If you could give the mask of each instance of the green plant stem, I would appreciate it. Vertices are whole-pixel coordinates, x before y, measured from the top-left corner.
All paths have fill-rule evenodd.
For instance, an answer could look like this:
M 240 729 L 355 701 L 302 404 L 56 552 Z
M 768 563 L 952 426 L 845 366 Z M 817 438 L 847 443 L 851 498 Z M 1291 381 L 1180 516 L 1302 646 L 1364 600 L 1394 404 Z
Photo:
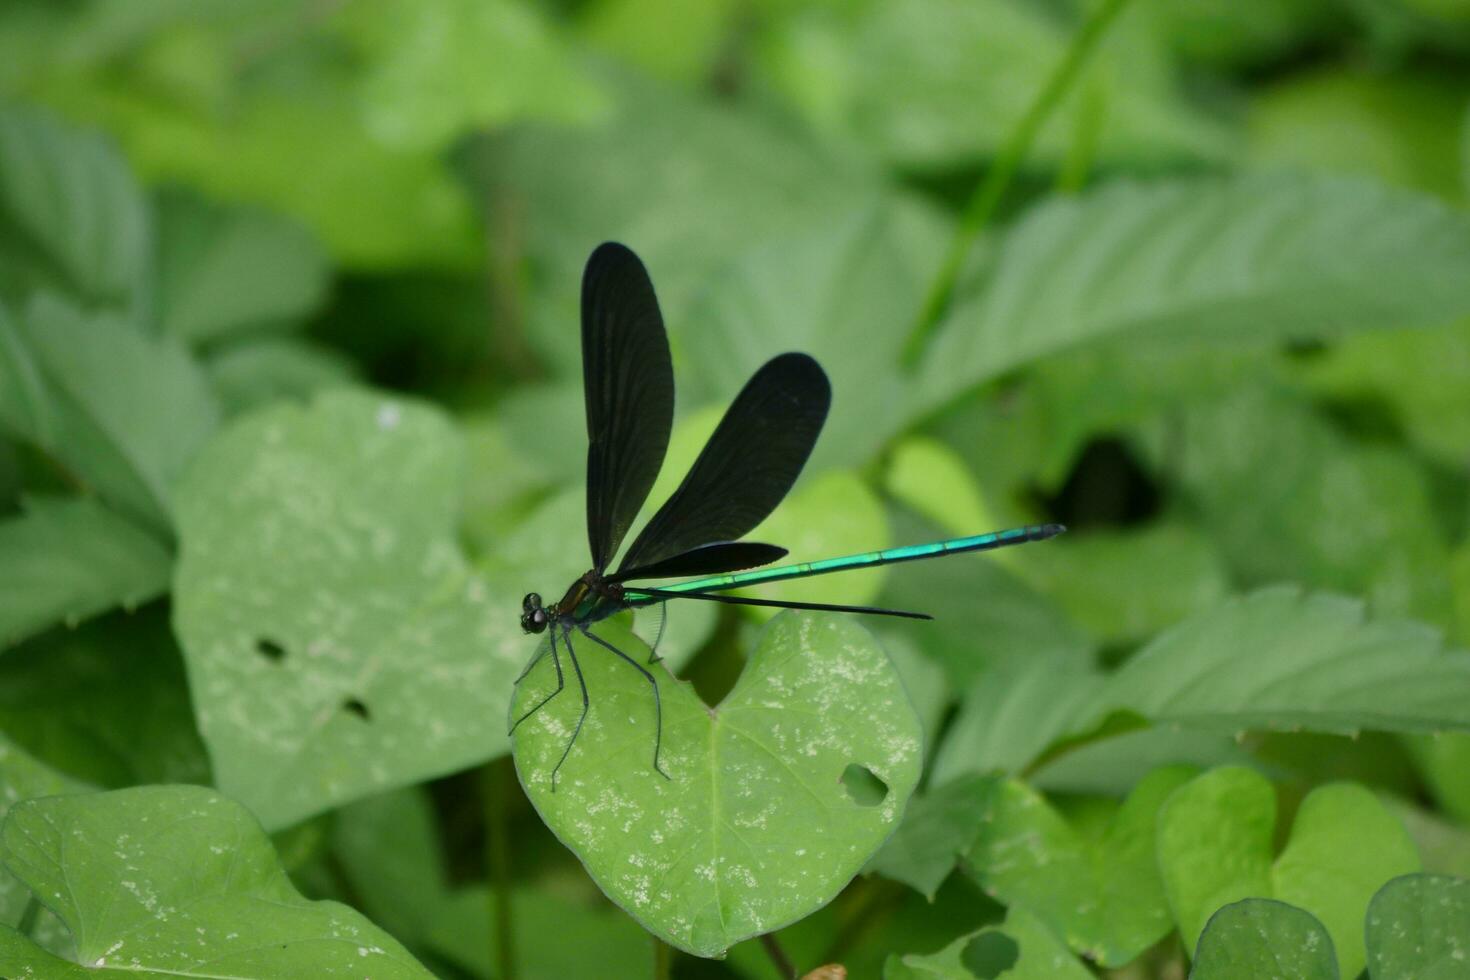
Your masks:
M 509 756 L 491 762 L 483 769 L 483 793 L 485 812 L 487 862 L 494 899 L 490 934 L 496 937 L 495 949 L 499 980 L 515 980 L 515 960 L 508 817 L 509 797 L 507 790 Z
M 653 980 L 669 980 L 671 973 L 672 949 L 656 937 L 652 937 L 654 958 L 653 975 Z
M 760 936 L 761 944 L 772 960 L 780 976 L 786 980 L 795 980 L 797 975 L 795 968 L 779 943 L 774 934 L 767 933 Z
M 949 307 L 959 274 L 975 240 L 984 229 L 1029 151 L 1040 129 L 1065 96 L 1108 28 L 1130 0 L 1103 0 L 1074 38 L 1066 54 L 1036 98 L 1003 144 L 995 160 L 971 196 L 943 264 L 931 285 L 918 318 L 905 344 L 904 359 L 909 366 L 916 362 L 933 330 Z
M 16 929 L 20 934 L 31 937 L 39 915 L 40 904 L 34 894 L 29 896 Z

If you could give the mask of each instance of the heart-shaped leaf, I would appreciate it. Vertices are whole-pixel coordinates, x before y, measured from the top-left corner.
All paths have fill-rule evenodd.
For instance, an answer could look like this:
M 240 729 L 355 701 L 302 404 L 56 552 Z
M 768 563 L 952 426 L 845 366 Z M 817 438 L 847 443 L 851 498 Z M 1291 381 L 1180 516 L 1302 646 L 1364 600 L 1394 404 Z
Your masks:
M 1370 898 L 1391 877 L 1418 869 L 1420 859 L 1402 826 L 1364 786 L 1348 783 L 1331 784 L 1314 789 L 1300 805 L 1287 847 L 1274 861 L 1272 847 L 1276 808 L 1272 786 L 1265 777 L 1247 768 L 1223 767 L 1200 776 L 1174 792 L 1159 817 L 1157 857 L 1170 904 L 1185 944 L 1194 946 L 1208 918 L 1224 905 L 1245 898 L 1277 898 L 1313 913 L 1331 934 L 1342 975 L 1354 978 L 1365 964 L 1363 922 Z
M 252 808 L 268 828 L 279 827 L 353 798 L 474 764 L 505 750 L 506 702 L 528 648 L 517 626 L 518 606 L 471 572 L 453 536 L 461 463 L 459 443 L 444 417 L 429 408 L 361 391 L 324 394 L 308 408 L 283 404 L 243 419 L 208 447 L 180 490 L 181 555 L 176 577 L 175 622 L 188 659 L 196 710 L 219 786 Z
M 1172 922 L 1154 857 L 1155 828 L 1159 810 L 1171 792 L 1189 779 L 1191 771 L 1180 766 L 1158 770 L 1142 780 L 1095 838 L 1073 826 L 1038 793 L 1020 781 L 1007 781 L 993 793 L 976 841 L 964 858 L 965 869 L 990 893 L 1008 904 L 1031 910 L 1073 948 L 1107 967 L 1127 964 L 1170 931 Z
M 0 858 L 71 931 L 78 966 L 46 953 L 16 933 L 0 929 L 0 975 L 68 980 L 110 976 L 174 978 L 371 977 L 375 980 L 433 980 L 394 938 L 345 905 L 303 900 L 280 867 L 268 838 L 245 808 L 211 790 L 198 787 L 156 786 L 26 801 L 13 807 L 0 832 Z
M 1236 980 L 1247 977 L 1288 977 L 1294 980 L 1338 980 L 1339 975 L 1333 943 L 1325 928 L 1311 913 L 1286 903 L 1267 899 L 1247 899 L 1224 906 L 1212 916 L 1200 938 L 1195 954 L 1191 980 Z
M 883 980 L 973 980 L 997 978 L 1008 980 L 1087 980 L 1093 974 L 1068 951 L 1064 943 L 1038 918 L 1021 909 L 1012 908 L 1003 925 L 986 928 L 960 938 L 938 952 L 930 955 L 909 954 L 901 957 L 891 955 L 885 964 Z
M 839 616 L 783 614 L 766 626 L 739 682 L 717 709 L 705 707 L 689 684 L 673 682 L 661 667 L 651 670 L 663 699 L 662 777 L 653 767 L 656 730 L 654 689 L 637 669 L 580 632 L 572 631 L 573 663 L 557 639 L 566 688 L 516 730 L 515 757 L 522 784 L 547 825 L 578 854 L 603 891 L 656 935 L 697 955 L 717 956 L 742 939 L 774 930 L 826 904 L 856 874 L 898 824 L 923 762 L 921 728 L 894 669 L 863 627 Z M 513 707 L 519 716 L 557 688 L 552 658 L 545 655 L 520 684 Z M 640 664 L 648 659 L 648 649 L 614 621 L 604 621 L 596 634 Z M 552 788 L 552 774 L 582 714 L 578 669 L 591 698 L 586 721 Z
M 1375 980 L 1412 976 L 1418 980 L 1453 980 L 1464 977 L 1470 968 L 1470 880 L 1442 875 L 1414 874 L 1392 879 L 1373 897 L 1367 913 L 1366 934 L 1370 971 Z

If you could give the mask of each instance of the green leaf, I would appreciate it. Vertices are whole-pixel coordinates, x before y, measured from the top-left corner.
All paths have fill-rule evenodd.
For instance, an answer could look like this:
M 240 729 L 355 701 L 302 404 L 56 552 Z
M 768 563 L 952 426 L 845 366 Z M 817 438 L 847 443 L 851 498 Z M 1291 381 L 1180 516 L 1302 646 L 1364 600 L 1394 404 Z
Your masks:
M 1442 652 L 1439 633 L 1418 623 L 1391 620 L 1367 621 L 1361 602 L 1324 593 L 1307 595 L 1290 586 L 1262 590 L 1189 620 L 1159 636 L 1109 678 L 1098 698 L 1097 720 L 1116 710 L 1128 710 L 1159 724 L 1172 724 L 1226 733 L 1260 728 L 1352 734 L 1365 729 L 1410 732 L 1470 730 L 1470 652 Z
M 111 505 L 163 536 L 170 534 L 173 482 L 217 424 L 218 410 L 203 373 L 175 341 L 146 337 L 127 322 L 107 315 L 87 314 L 45 295 L 32 304 L 24 320 L 15 324 L 0 310 L 0 423 L 58 460 Z
M 315 312 L 325 298 L 329 276 L 326 256 L 313 238 L 295 223 L 258 209 L 222 207 L 192 195 L 170 193 L 159 198 L 159 318 L 163 331 L 193 345 L 213 341 L 239 331 L 294 323 Z
M 15 302 L 44 287 L 63 291 L 85 305 L 132 309 L 146 308 L 148 297 L 140 294 L 151 252 L 151 226 L 146 200 L 126 165 L 110 144 L 97 135 L 72 129 L 49 114 L 35 109 L 12 106 L 0 108 L 0 297 Z
M 513 678 L 528 651 L 518 629 L 516 600 L 472 574 L 453 537 L 462 467 L 461 446 L 443 416 L 427 407 L 372 393 L 345 391 L 320 395 L 310 407 L 280 405 L 238 421 L 208 446 L 179 492 L 181 552 L 175 587 L 175 624 L 187 655 L 196 708 L 220 787 L 248 804 L 268 827 L 279 827 L 363 795 L 472 765 L 505 751 L 506 704 Z
M 890 454 L 883 487 L 887 493 L 934 525 L 955 536 L 974 534 L 979 528 L 998 528 L 999 522 L 992 517 L 978 486 L 959 455 L 945 443 L 929 437 L 915 436 L 906 438 L 895 446 Z M 1002 551 L 995 556 L 1002 561 L 1011 553 Z
M 890 198 L 875 171 L 762 114 L 686 94 L 650 82 L 608 73 L 602 85 L 615 101 L 615 112 L 593 125 L 574 127 L 523 125 L 492 136 L 479 145 L 474 160 L 495 199 L 517 209 L 517 227 L 524 229 L 524 254 L 539 274 L 532 281 L 525 335 L 545 360 L 570 377 L 579 371 L 577 336 L 580 273 L 589 253 L 600 241 L 612 238 L 634 247 L 650 271 L 665 320 L 677 349 L 713 341 L 717 335 L 692 319 L 690 306 L 701 290 L 715 287 L 729 265 L 758 243 L 788 241 L 853 214 L 871 214 L 875 203 Z M 764 351 L 770 357 L 785 347 Z
M 0 823 L 4 820 L 12 805 L 24 800 L 86 791 L 91 788 L 46 765 L 15 745 L 0 732 Z M 20 923 L 31 900 L 30 890 L 0 864 L 0 925 L 14 927 Z M 48 910 L 39 914 L 30 935 L 45 948 L 58 954 L 67 948 L 65 929 Z
M 1171 792 L 1188 781 L 1193 772 L 1181 766 L 1156 771 L 1139 783 L 1097 836 L 1090 837 L 1071 825 L 1035 791 L 1019 781 L 1006 781 L 990 798 L 991 807 L 982 819 L 982 832 L 964 857 L 963 866 L 989 893 L 1007 904 L 1030 910 L 1075 950 L 1106 967 L 1126 965 L 1172 930 L 1170 911 L 1154 857 L 1155 827 L 1160 809 Z
M 721 57 L 720 46 L 727 41 L 742 12 L 734 0 L 600 0 L 587 6 L 582 14 L 579 32 L 589 44 L 658 76 L 694 85 L 703 82 Z
M 350 386 L 358 381 L 358 367 L 337 350 L 295 337 L 264 337 L 233 344 L 206 357 L 204 366 L 227 413 L 236 414 L 280 400 L 306 401 L 319 390 Z
M 1403 827 L 1366 788 L 1354 783 L 1329 784 L 1311 791 L 1302 803 L 1285 849 L 1273 860 L 1272 846 L 1276 807 L 1271 785 L 1266 778 L 1246 768 L 1226 767 L 1205 774 L 1177 790 L 1164 807 L 1158 825 L 1158 861 L 1170 903 L 1186 946 L 1194 946 L 1209 917 L 1222 906 L 1245 898 L 1277 898 L 1314 914 L 1331 935 L 1342 975 L 1355 977 L 1365 964 L 1362 923 L 1370 898 L 1389 878 L 1418 869 L 1418 857 Z
M 1470 880 L 1446 876 L 1415 874 L 1392 879 L 1374 896 L 1367 912 L 1367 941 L 1370 972 L 1374 978 L 1412 977 L 1418 980 L 1451 980 L 1464 976 L 1470 952 Z
M 1249 112 L 1249 155 L 1261 165 L 1355 174 L 1422 190 L 1457 202 L 1463 195 L 1458 169 L 1458 127 L 1464 112 L 1465 101 L 1462 81 L 1446 76 L 1408 72 L 1374 72 L 1336 67 L 1288 75 L 1284 81 L 1256 91 Z
M 1440 323 L 1470 313 L 1470 279 L 1462 274 L 1470 255 L 1470 216 L 1422 195 L 1350 179 L 1255 175 L 1230 179 L 1196 178 L 1148 183 L 1117 183 L 1083 197 L 1051 199 L 1031 210 L 1006 234 L 994 268 L 980 291 L 960 299 L 931 342 L 920 374 L 927 405 L 941 406 L 973 387 L 1033 361 L 1075 347 L 1110 339 L 1155 343 L 1162 339 L 1225 340 L 1305 338 L 1351 329 L 1376 329 Z
M 1092 655 L 1091 639 L 1071 624 L 1051 600 L 1008 571 L 993 555 L 958 555 L 941 560 L 913 562 L 891 570 L 876 604 L 884 607 L 925 612 L 936 617 L 932 622 L 893 622 L 884 627 L 907 637 L 923 652 L 943 666 L 955 690 L 966 690 L 991 667 L 1006 662 L 1080 663 Z M 900 512 L 894 516 L 891 540 L 906 544 L 937 540 L 949 535 Z
M 178 97 L 184 89 L 168 70 L 161 80 L 142 55 L 120 70 L 80 69 L 47 80 L 38 93 L 48 104 L 114 133 L 137 170 L 150 182 L 182 184 L 217 199 L 268 206 L 305 224 L 342 262 L 357 267 L 436 265 L 463 268 L 472 265 L 480 246 L 469 197 L 453 178 L 437 152 L 386 146 L 366 129 L 360 117 L 357 90 L 361 75 L 348 69 L 351 53 L 325 41 L 320 32 L 302 32 L 299 25 L 281 24 L 265 32 L 276 40 L 265 46 L 248 31 L 235 40 L 224 27 L 187 26 L 160 33 L 155 46 L 182 40 L 198 49 L 190 58 L 209 67 L 215 98 L 192 101 Z
M 1251 585 L 1288 581 L 1364 595 L 1375 613 L 1412 616 L 1447 625 L 1453 616 L 1447 552 L 1425 473 L 1408 454 L 1387 445 L 1362 445 L 1344 437 L 1321 415 L 1296 398 L 1269 388 L 1246 384 L 1227 397 L 1196 402 L 1156 421 L 1150 442 L 1165 479 L 1178 486 L 1239 578 Z
M 1023 549 L 1015 554 L 1028 580 L 1056 601 L 1073 621 L 1104 643 L 1120 644 L 1142 640 L 1196 613 L 1218 606 L 1230 591 L 1230 579 L 1219 555 L 1209 538 L 1181 523 L 1156 523 L 1122 532 L 1105 530 L 1070 533 L 1043 547 Z
M 1463 319 L 1443 326 L 1345 337 L 1316 356 L 1298 365 L 1298 375 L 1315 394 L 1338 402 L 1380 405 L 1402 429 L 1406 442 L 1449 466 L 1457 465 L 1462 448 L 1470 441 L 1470 393 L 1463 381 L 1470 375 L 1470 320 Z
M 760 366 L 780 351 L 794 349 L 810 353 L 820 361 L 833 383 L 833 408 L 813 456 L 813 467 L 862 464 L 904 424 L 913 395 L 911 380 L 893 368 L 903 351 L 904 333 L 897 325 L 907 323 L 921 304 L 933 268 L 939 264 L 947 230 L 945 221 L 926 209 L 890 205 L 840 211 L 835 220 L 748 249 L 729 266 L 720 268 L 696 296 L 685 319 L 700 329 L 680 334 L 690 369 L 679 376 L 681 398 L 687 382 L 699 396 L 727 404 Z
M 1243 977 L 1289 977 L 1295 980 L 1338 980 L 1339 974 L 1333 940 L 1319 921 L 1309 912 L 1286 903 L 1267 899 L 1246 899 L 1222 907 L 1210 919 L 1200 938 L 1194 957 L 1191 980 L 1236 980 Z
M 1404 744 L 1417 765 L 1420 774 L 1440 808 L 1450 815 L 1470 827 L 1470 734 L 1445 734 L 1404 739 Z
M 345 8 L 335 22 L 368 64 L 359 93 L 363 123 L 367 131 L 388 147 L 440 150 L 468 131 L 502 125 L 517 119 L 569 122 L 594 118 L 605 110 L 605 99 L 556 40 L 538 5 L 501 0 L 373 0 Z
M 1002 925 L 986 928 L 956 940 L 939 952 L 929 955 L 911 954 L 889 957 L 884 967 L 883 980 L 974 980 L 978 977 L 1001 978 L 1005 980 L 1085 980 L 1093 974 L 1074 957 L 1043 922 L 1020 908 L 1012 908 Z
M 663 699 L 662 761 L 668 780 L 652 768 L 655 737 L 654 698 L 649 683 L 631 666 L 579 634 L 572 642 L 592 699 L 585 724 L 552 790 L 551 775 L 582 712 L 576 677 L 565 664 L 567 688 L 515 731 L 515 760 L 524 788 L 545 822 L 582 860 L 602 889 L 649 930 L 671 944 L 699 955 L 717 956 L 734 943 L 801 918 L 833 899 L 897 825 L 923 762 L 920 725 L 890 664 L 862 627 L 840 616 L 782 614 L 766 626 L 739 682 L 717 709 L 706 708 L 687 683 L 672 683 L 661 667 L 654 670 Z M 550 657 L 544 657 L 519 686 L 513 710 L 523 713 L 556 689 Z M 886 791 L 880 804 L 864 805 L 851 796 L 843 778 L 853 770 L 874 775 Z M 624 629 L 606 620 L 598 633 L 640 663 L 648 651 Z
M 0 649 L 47 627 L 64 621 L 69 625 L 116 606 L 132 608 L 163 593 L 168 587 L 173 557 L 157 539 L 91 498 L 32 498 L 21 516 L 0 522 L 0 593 L 7 597 L 0 609 Z
M 766 43 L 765 57 L 778 86 L 816 128 L 832 130 L 900 167 L 929 171 L 951 170 L 997 152 L 1066 53 L 1075 26 L 1029 4 L 1005 0 L 966 3 L 959 0 L 893 0 L 859 5 L 855 14 L 833 11 L 828 4 L 791 19 Z M 1156 41 L 1149 34 L 1144 11 L 1126 13 L 1113 28 L 1086 75 L 1039 134 L 1030 158 L 1043 167 L 1060 163 L 1077 128 L 1106 99 L 1106 126 L 1101 129 L 1097 154 L 1108 163 L 1219 158 L 1227 153 L 1224 130 L 1182 99 Z
M 1066 658 L 1039 656 L 1033 660 L 1009 659 L 993 663 L 980 672 L 969 688 L 953 722 L 934 755 L 933 780 L 942 784 L 965 773 L 993 771 L 1019 773 L 1032 763 L 1059 737 L 1071 733 L 1079 717 L 1086 717 L 1104 679 L 1091 664 Z
M 799 562 L 866 552 L 886 548 L 891 542 L 885 510 L 876 495 L 856 473 L 846 470 L 831 470 L 802 481 L 765 521 L 747 535 L 752 540 L 774 542 L 790 550 L 788 561 Z M 773 588 L 753 588 L 737 590 L 737 594 L 792 601 L 849 604 L 870 604 L 880 591 L 888 569 L 879 567 L 799 580 Z M 747 610 L 758 619 L 769 619 L 776 610 L 755 608 Z
M 76 943 L 77 967 L 52 958 L 13 932 L 0 932 L 0 972 L 69 980 L 101 976 L 176 977 L 360 976 L 366 969 L 375 978 L 432 978 L 395 940 L 346 905 L 303 900 L 279 866 L 268 839 L 247 810 L 210 789 L 191 787 L 142 787 L 103 793 L 25 801 L 12 808 L 0 833 L 0 855 L 6 865 L 66 923 Z
M 932 902 L 941 885 L 953 870 L 961 854 L 969 850 L 982 828 L 982 822 L 993 807 L 993 798 L 1000 787 L 1000 779 L 990 776 L 970 775 L 944 783 L 911 803 L 898 829 L 871 861 L 867 869 L 908 885 L 921 893 Z
M 435 824 L 431 801 L 421 787 L 396 791 L 351 803 L 333 815 L 332 846 L 366 914 L 410 947 L 429 950 L 481 977 L 497 976 L 495 935 L 487 935 L 487 924 L 494 921 L 492 891 L 481 883 L 452 889 L 444 869 L 444 852 Z M 617 910 L 587 882 L 588 896 L 567 895 L 559 888 L 517 886 L 511 891 L 517 974 L 527 980 L 554 980 L 588 976 L 641 980 L 647 975 L 648 937 L 635 923 Z
M 0 657 L 0 728 L 15 742 L 50 766 L 99 786 L 115 787 L 141 783 L 211 781 L 208 761 L 195 724 L 183 661 L 161 605 L 153 605 L 131 616 L 115 613 L 92 621 L 75 630 L 54 630 L 21 644 Z

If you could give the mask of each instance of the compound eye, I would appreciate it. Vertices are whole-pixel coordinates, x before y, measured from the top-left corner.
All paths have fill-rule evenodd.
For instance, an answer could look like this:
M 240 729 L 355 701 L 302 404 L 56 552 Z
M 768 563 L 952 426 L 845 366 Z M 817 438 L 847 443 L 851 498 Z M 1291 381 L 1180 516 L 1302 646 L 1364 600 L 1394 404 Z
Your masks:
M 532 592 L 526 595 L 523 599 L 523 610 L 528 612 L 534 609 L 540 609 L 542 605 L 542 598 L 538 593 Z
M 539 625 L 545 624 L 548 618 L 546 612 L 538 606 L 532 613 L 532 617 L 535 623 Z

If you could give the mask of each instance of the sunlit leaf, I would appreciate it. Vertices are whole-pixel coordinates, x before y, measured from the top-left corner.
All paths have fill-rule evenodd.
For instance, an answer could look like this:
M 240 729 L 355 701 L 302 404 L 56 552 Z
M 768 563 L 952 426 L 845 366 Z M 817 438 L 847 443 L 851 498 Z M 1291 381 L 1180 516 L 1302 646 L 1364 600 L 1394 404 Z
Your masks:
M 1330 934 L 1342 975 L 1355 977 L 1365 964 L 1363 921 L 1371 896 L 1390 878 L 1418 869 L 1418 856 L 1402 826 L 1366 788 L 1354 783 L 1332 783 L 1309 792 L 1296 815 L 1289 840 L 1279 856 L 1272 855 L 1276 805 L 1271 784 L 1255 771 L 1228 766 L 1203 775 L 1176 791 L 1158 817 L 1158 859 L 1169 901 L 1185 944 L 1193 947 L 1209 919 L 1221 906 L 1246 898 L 1276 898 L 1314 914 Z
M 0 649 L 48 626 L 64 622 L 70 625 L 115 606 L 131 609 L 167 590 L 173 559 L 161 541 L 91 498 L 31 498 L 23 515 L 0 522 L 0 593 L 6 597 L 0 608 Z
M 717 709 L 706 708 L 687 684 L 674 683 L 656 666 L 663 706 L 662 775 L 653 769 L 655 705 L 651 684 L 630 665 L 579 633 L 571 640 L 591 697 L 588 717 L 552 791 L 552 774 L 582 711 L 577 677 L 564 661 L 567 687 L 516 730 L 514 754 L 523 785 L 547 825 L 577 853 L 601 888 L 648 929 L 675 946 L 710 957 L 736 942 L 797 920 L 832 900 L 896 826 L 919 774 L 922 747 L 919 723 L 888 660 L 862 627 L 840 616 L 787 613 L 767 624 L 739 682 Z M 520 683 L 514 708 L 523 713 L 557 688 L 549 655 Z M 605 621 L 598 634 L 642 664 L 648 651 L 625 630 Z M 880 802 L 853 788 L 867 780 Z
M 351 799 L 482 761 L 504 751 L 509 686 L 530 648 L 519 635 L 517 597 L 491 588 L 470 570 L 453 537 L 462 465 L 460 445 L 442 415 L 428 408 L 387 396 L 345 391 L 321 395 L 309 408 L 283 405 L 246 417 L 210 444 L 181 490 L 181 555 L 176 577 L 175 618 L 188 659 L 195 704 L 220 786 L 250 806 L 268 827 L 278 827 Z
M 79 980 L 90 977 L 185 977 L 360 976 L 368 970 L 374 978 L 432 978 L 395 940 L 346 905 L 303 900 L 278 865 L 269 841 L 247 810 L 210 789 L 191 787 L 144 787 L 26 801 L 12 808 L 0 833 L 0 858 L 69 927 L 76 945 L 77 966 L 49 955 L 13 931 L 0 930 L 0 969 L 8 976 Z

